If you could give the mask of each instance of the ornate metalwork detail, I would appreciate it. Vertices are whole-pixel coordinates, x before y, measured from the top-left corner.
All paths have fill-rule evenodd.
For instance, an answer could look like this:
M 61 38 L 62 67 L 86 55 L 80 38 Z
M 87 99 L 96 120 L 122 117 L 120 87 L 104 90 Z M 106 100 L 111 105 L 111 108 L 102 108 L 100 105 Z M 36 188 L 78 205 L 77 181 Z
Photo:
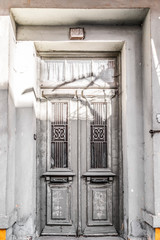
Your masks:
M 53 103 L 52 107 L 53 111 L 52 112 L 53 116 L 51 124 L 51 168 L 66 168 L 68 165 L 68 105 L 69 104 L 60 102 L 61 103 Z
M 66 126 L 61 125 L 63 126 L 52 125 L 52 141 L 66 141 L 67 139 L 66 130 Z
M 91 126 L 92 132 L 92 141 L 103 141 L 101 142 L 105 141 L 105 134 L 106 136 L 105 131 L 105 126 Z
M 90 126 L 91 130 L 91 140 L 90 144 L 91 148 L 91 168 L 106 168 L 107 166 L 107 104 L 105 103 L 101 103 L 97 102 L 92 104 L 93 119 Z

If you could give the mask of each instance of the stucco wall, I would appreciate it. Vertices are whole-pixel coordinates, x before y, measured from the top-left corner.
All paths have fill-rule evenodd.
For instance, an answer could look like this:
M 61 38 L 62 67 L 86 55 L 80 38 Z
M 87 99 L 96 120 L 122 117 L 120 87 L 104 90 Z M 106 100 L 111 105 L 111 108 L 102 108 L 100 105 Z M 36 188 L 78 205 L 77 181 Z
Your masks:
M 123 8 L 149 8 L 159 10 L 159 2 L 158 0 L 154 0 L 151 2 L 150 0 L 136 1 L 128 2 L 128 0 L 115 0 L 114 2 L 109 0 L 105 0 L 95 1 L 85 0 L 81 1 L 77 0 L 73 1 L 67 0 L 65 2 L 62 0 L 45 0 L 45 2 L 41 0 L 15 0 L 14 2 L 11 0 L 2 0 L 0 3 L 1 15 L 7 15 L 9 14 L 9 10 L 11 7 L 18 8 L 69 8 L 80 8 L 85 9 L 89 8 L 102 9 L 106 8 L 110 9 Z
M 35 133 L 35 117 L 33 108 L 26 107 L 28 108 L 17 108 L 16 115 L 17 113 L 16 130 L 17 128 L 16 135 L 16 181 L 15 190 L 16 194 L 15 199 L 17 211 L 18 213 L 17 220 L 14 226 L 13 233 L 16 239 L 24 238 L 35 235 L 35 230 L 36 222 L 35 224 L 36 212 L 36 155 L 35 157 L 36 149 L 36 142 L 33 137 Z
M 1 76 L 0 85 L 0 93 L 1 99 L 0 103 L 1 107 L 0 106 L 1 118 L 1 148 L 0 155 L 1 153 L 0 160 L 0 184 L 1 192 L 0 196 L 1 200 L 0 209 L 0 229 L 7 228 L 8 230 L 7 237 L 11 240 L 12 230 L 12 226 L 15 221 L 16 217 L 15 204 L 15 144 L 16 120 L 15 105 L 13 99 L 12 94 L 9 83 L 12 77 L 13 69 L 13 63 L 15 42 L 15 38 L 10 21 L 10 18 L 6 16 L 7 17 L 0 17 L 0 24 L 1 28 L 0 33 L 0 43 L 1 41 L 0 48 L 1 53 L 0 60 L 0 66 L 1 64 L 0 71 Z
M 150 7 L 151 10 L 142 26 L 112 27 L 99 26 L 98 28 L 94 26 L 85 26 L 87 34 L 85 41 L 95 41 L 98 45 L 102 41 L 123 41 L 124 45 L 121 53 L 122 59 L 122 101 L 123 161 L 124 205 L 124 233 L 125 237 L 134 238 L 144 238 L 147 229 L 148 238 L 153 239 L 155 236 L 154 229 L 160 227 L 160 222 L 159 218 L 160 212 L 160 168 L 159 163 L 160 153 L 159 146 L 160 138 L 159 134 L 154 135 L 152 139 L 149 133 L 149 129 L 159 129 L 159 124 L 157 120 L 157 113 L 160 113 L 160 103 L 159 99 L 160 93 L 159 55 L 160 49 L 159 39 L 160 29 L 159 14 L 160 10 L 159 1 L 137 1 L 130 3 L 127 1 L 87 1 L 84 5 L 83 1 L 61 1 L 54 0 L 54 2 L 49 0 L 44 2 L 40 1 L 19 1 L 17 0 L 13 2 L 9 1 L 0 1 L 0 15 L 9 15 L 9 7 L 40 7 L 101 8 Z M 64 45 L 68 50 L 75 44 L 71 44 L 65 34 L 68 30 L 68 27 L 51 28 L 46 35 L 41 27 L 40 33 L 36 28 L 33 36 L 31 27 L 25 27 L 25 33 L 23 27 L 19 28 L 18 37 L 22 40 L 29 40 L 30 42 L 20 42 L 16 44 L 9 16 L 0 16 L 0 67 L 0 73 L 1 77 L 0 82 L 0 97 L 1 129 L 0 186 L 1 190 L 0 201 L 0 228 L 7 229 L 7 239 L 11 239 L 13 233 L 15 237 L 26 236 L 35 236 L 36 228 L 36 145 L 32 135 L 36 132 L 36 118 L 34 109 L 35 103 L 35 97 L 32 90 L 36 89 L 37 79 L 36 56 L 33 41 L 56 41 L 62 49 Z M 14 229 L 12 233 L 12 225 L 16 222 Z M 148 223 L 145 228 L 143 225 L 144 221 Z M 15 209 L 18 214 L 16 218 Z

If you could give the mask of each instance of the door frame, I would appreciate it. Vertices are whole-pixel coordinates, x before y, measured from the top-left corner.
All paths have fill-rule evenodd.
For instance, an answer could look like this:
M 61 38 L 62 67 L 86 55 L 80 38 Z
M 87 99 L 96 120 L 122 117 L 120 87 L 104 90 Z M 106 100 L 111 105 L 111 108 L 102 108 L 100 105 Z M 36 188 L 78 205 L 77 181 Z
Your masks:
M 107 58 L 111 57 L 111 58 L 115 57 L 117 60 L 117 72 L 120 74 L 117 74 L 118 81 L 119 85 L 118 87 L 119 105 L 119 111 L 118 115 L 119 119 L 118 124 L 119 137 L 118 142 L 119 166 L 119 201 L 119 235 L 123 235 L 123 169 L 122 146 L 122 94 L 121 96 L 122 88 L 122 84 L 120 75 L 121 71 L 121 53 L 119 52 L 64 52 L 57 52 L 52 55 L 53 56 L 46 57 L 46 56 L 41 58 L 44 59 L 63 59 L 61 58 L 66 59 L 64 58 L 70 59 L 95 58 Z M 45 118 L 47 118 L 47 106 L 46 102 L 49 97 L 50 96 L 46 94 L 44 97 L 44 89 L 50 89 L 53 87 L 51 86 L 44 86 L 41 90 L 41 86 L 39 86 L 39 88 L 41 92 L 41 98 L 38 104 L 39 104 L 40 113 L 38 118 L 37 121 L 36 129 L 37 133 L 36 160 L 37 164 L 36 173 L 36 183 L 37 187 L 36 202 L 36 211 L 37 229 L 38 235 L 40 235 L 41 229 L 41 216 L 40 212 L 41 201 L 43 202 L 44 201 L 40 199 L 40 193 L 41 185 L 40 181 L 42 173 L 41 159 L 42 155 L 41 151 L 40 151 L 39 147 L 41 143 L 41 137 L 45 138 L 46 140 L 46 145 L 45 147 L 47 148 L 47 130 L 46 128 L 47 124 L 42 124 L 42 121 L 46 122 Z M 43 129 L 46 133 L 41 136 L 41 135 Z

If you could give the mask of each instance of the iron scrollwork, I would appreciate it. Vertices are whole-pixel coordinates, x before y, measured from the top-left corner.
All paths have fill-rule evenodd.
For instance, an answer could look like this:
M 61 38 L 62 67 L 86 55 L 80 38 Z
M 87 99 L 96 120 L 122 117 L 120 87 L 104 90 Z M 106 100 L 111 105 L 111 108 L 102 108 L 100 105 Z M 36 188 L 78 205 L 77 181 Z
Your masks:
M 101 142 L 105 141 L 105 126 L 91 126 L 92 130 L 92 141 L 103 141 Z
M 52 141 L 65 141 L 67 140 L 66 131 L 66 126 L 62 125 L 52 125 Z

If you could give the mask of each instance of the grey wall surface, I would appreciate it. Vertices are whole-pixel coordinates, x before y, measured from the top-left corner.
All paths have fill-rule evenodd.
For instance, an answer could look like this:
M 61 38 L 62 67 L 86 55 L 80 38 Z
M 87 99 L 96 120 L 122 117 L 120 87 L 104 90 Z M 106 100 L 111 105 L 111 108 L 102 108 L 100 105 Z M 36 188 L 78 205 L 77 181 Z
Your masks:
M 94 42 L 102 46 L 102 41 L 119 41 L 124 44 L 121 54 L 122 58 L 122 70 L 121 74 L 122 84 L 122 138 L 124 198 L 124 236 L 131 239 L 138 238 L 142 239 L 146 235 L 145 228 L 149 239 L 154 239 L 154 229 L 160 227 L 160 161 L 160 152 L 159 147 L 160 135 L 156 134 L 152 139 L 149 130 L 152 129 L 159 129 L 160 126 L 157 120 L 157 113 L 160 113 L 160 75 L 159 54 L 160 50 L 159 37 L 160 28 L 159 19 L 159 1 L 152 2 L 147 0 L 131 5 L 138 7 L 147 6 L 151 6 L 152 10 L 148 15 L 144 22 L 143 26 L 113 27 L 97 26 L 86 26 L 86 39 L 83 41 Z M 36 219 L 36 143 L 32 136 L 36 131 L 36 117 L 39 116 L 38 109 L 34 112 L 35 101 L 32 93 L 22 94 L 26 89 L 36 88 L 37 81 L 35 60 L 36 58 L 32 40 L 44 41 L 51 40 L 57 42 L 58 46 L 65 47 L 69 50 L 74 44 L 67 42 L 69 37 L 65 35 L 68 27 L 53 28 L 44 35 L 44 31 L 35 30 L 33 39 L 31 27 L 25 27 L 29 34 L 26 37 L 32 42 L 25 42 L 15 43 L 14 36 L 8 16 L 0 17 L 0 66 L 1 64 L 0 73 L 1 77 L 0 82 L 0 130 L 1 134 L 0 143 L 0 229 L 4 228 L 7 229 L 7 240 L 12 238 L 12 233 L 16 239 L 35 236 L 37 224 Z M 120 7 L 125 6 L 131 7 L 127 1 L 116 1 L 114 6 Z M 106 4 L 101 0 L 99 7 L 113 7 L 113 3 Z M 19 38 L 24 32 L 23 39 L 25 41 L 25 34 L 24 29 L 19 29 Z M 8 7 L 5 2 L 3 14 L 8 14 Z M 88 6 L 97 7 L 97 3 L 89 1 Z M 28 6 L 27 4 L 20 3 L 16 0 L 16 6 Z M 47 6 L 51 6 L 51 0 L 46 5 Z M 83 48 L 82 42 L 78 47 Z M 144 228 L 144 220 L 147 224 Z M 32 1 L 31 6 L 35 6 Z M 26 52 L 22 50 L 26 48 Z M 41 0 L 39 3 L 41 7 Z M 71 5 L 74 6 L 75 2 Z
M 89 26 L 84 29 L 87 33 L 86 41 L 94 41 L 100 45 L 102 41 L 117 41 L 124 42 L 123 55 L 122 62 L 125 66 L 122 73 L 122 99 L 123 103 L 122 112 L 123 152 L 123 166 L 124 176 L 123 180 L 124 188 L 124 227 L 125 235 L 128 235 L 138 237 L 143 235 L 143 229 L 140 224 L 141 220 L 143 222 L 141 209 L 144 208 L 143 166 L 143 129 L 142 124 L 143 120 L 142 107 L 142 85 L 141 64 L 142 60 L 141 51 L 141 28 L 136 26 L 124 27 L 103 27 L 105 26 L 94 27 Z M 35 212 L 36 207 L 35 203 L 36 199 L 35 182 L 36 162 L 34 158 L 34 153 L 36 149 L 33 138 L 34 131 L 33 122 L 35 117 L 32 111 L 32 107 L 28 108 L 23 107 L 17 108 L 16 117 L 16 198 L 15 202 L 17 210 L 18 216 L 17 222 L 14 226 L 14 235 L 17 237 L 23 237 L 35 234 L 36 222 Z M 23 48 L 28 48 L 27 55 L 28 59 L 33 59 L 34 51 L 27 42 L 22 42 L 17 49 L 17 53 L 21 60 L 20 65 L 16 65 L 17 74 L 14 81 L 20 82 L 24 81 L 24 90 L 27 85 L 27 76 L 33 77 L 31 83 L 35 82 L 34 74 L 32 74 L 34 67 L 30 67 L 30 61 L 27 62 L 27 59 L 23 58 Z M 65 40 L 66 28 L 61 27 L 59 30 L 53 28 L 51 33 L 55 41 Z M 19 103 L 23 105 L 27 99 L 23 99 L 19 91 L 19 99 L 16 101 L 19 107 Z M 138 224 L 138 233 L 136 232 L 137 228 L 136 227 Z M 58 39 L 60 35 L 62 39 Z M 64 42 L 63 45 L 68 44 Z M 81 47 L 83 50 L 83 43 Z
M 151 162 L 153 149 L 152 148 L 152 139 L 149 133 L 149 131 L 152 127 L 152 114 L 151 116 L 152 108 L 152 93 L 151 72 L 151 60 L 150 62 L 151 56 L 150 35 L 150 15 L 149 13 L 143 25 L 143 37 L 142 41 L 143 59 L 142 65 L 143 69 L 143 103 L 144 125 L 144 170 L 145 174 L 144 178 L 145 194 L 145 207 L 148 212 L 153 212 L 154 210 L 154 199 L 153 190 L 154 192 L 153 185 L 153 164 L 152 160 Z
M 0 93 L 0 113 L 1 111 L 0 118 L 1 122 L 0 127 L 1 136 L 0 141 L 0 149 L 1 147 L 0 155 L 1 153 L 0 160 L 0 183 L 1 187 L 0 202 L 1 202 L 0 207 L 0 211 L 1 215 L 5 216 L 6 214 L 6 196 L 7 186 L 6 177 L 7 165 L 8 139 L 7 133 L 8 131 L 8 91 L 6 90 L 1 90 Z
M 151 40 L 152 60 L 152 128 L 155 129 L 160 129 L 160 124 L 157 120 L 157 114 L 160 113 L 160 103 L 159 99 L 160 93 L 160 59 L 159 54 L 160 50 L 159 37 L 157 33 L 157 30 L 159 34 L 160 29 L 160 25 L 158 21 L 156 21 L 156 18 L 160 20 L 159 16 L 159 12 L 157 8 L 154 12 L 152 12 L 151 16 L 153 20 L 151 22 Z M 153 138 L 153 160 L 154 168 L 153 166 L 154 184 L 154 205 L 155 203 L 154 210 L 154 214 L 158 216 L 160 216 L 160 191 L 159 192 L 160 186 L 160 160 L 159 162 L 160 156 L 160 150 L 159 146 L 160 140 L 160 135 L 156 134 Z M 159 224 L 160 222 L 160 217 L 159 218 Z
M 18 213 L 17 223 L 14 226 L 14 234 L 17 239 L 25 237 L 33 236 L 35 233 L 35 225 L 36 203 L 36 155 L 35 157 L 36 142 L 33 137 L 35 130 L 35 116 L 33 108 L 17 108 L 16 115 L 17 113 L 16 130 L 16 186 L 15 191 L 16 193 L 15 200 Z
M 1 135 L 0 142 L 1 140 L 0 161 L 0 187 L 1 191 L 0 198 L 0 229 L 8 229 L 7 234 L 7 238 L 11 240 L 12 234 L 12 226 L 16 220 L 15 201 L 15 133 L 16 129 L 15 127 L 16 119 L 15 106 L 11 91 L 10 90 L 9 83 L 12 76 L 13 62 L 14 50 L 15 40 L 10 21 L 10 17 L 3 17 L 5 18 L 0 17 L 0 50 L 1 54 L 0 59 L 0 76 L 1 74 L 0 82 L 0 99 L 1 97 L 0 105 L 0 115 L 1 121 L 0 128 Z

